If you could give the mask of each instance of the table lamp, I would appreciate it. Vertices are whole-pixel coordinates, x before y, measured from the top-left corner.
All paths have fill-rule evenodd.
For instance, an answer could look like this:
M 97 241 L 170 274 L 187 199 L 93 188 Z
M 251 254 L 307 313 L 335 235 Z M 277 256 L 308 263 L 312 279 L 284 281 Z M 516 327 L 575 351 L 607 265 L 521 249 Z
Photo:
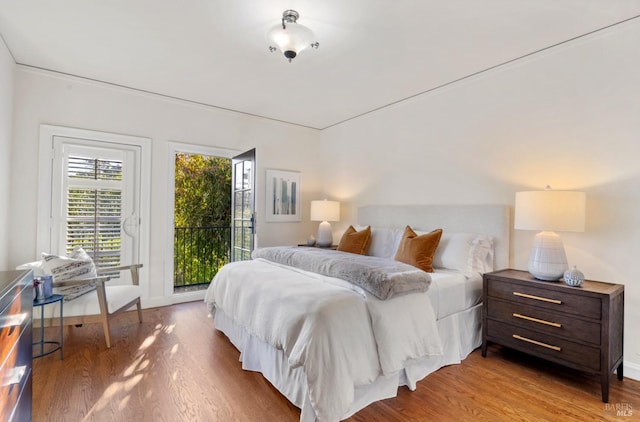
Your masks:
M 321 221 L 318 228 L 316 243 L 320 247 L 330 247 L 333 242 L 331 225 L 330 225 L 329 221 L 339 221 L 340 211 L 340 203 L 336 201 L 320 200 L 313 200 L 311 203 L 310 217 L 311 221 Z
M 568 266 L 562 239 L 555 231 L 583 232 L 585 227 L 586 194 L 582 192 L 553 190 L 548 185 L 544 191 L 531 191 L 517 192 L 515 200 L 515 219 L 514 228 L 521 230 L 541 230 L 535 236 L 528 262 L 528 270 L 536 279 L 549 281 L 561 279 Z

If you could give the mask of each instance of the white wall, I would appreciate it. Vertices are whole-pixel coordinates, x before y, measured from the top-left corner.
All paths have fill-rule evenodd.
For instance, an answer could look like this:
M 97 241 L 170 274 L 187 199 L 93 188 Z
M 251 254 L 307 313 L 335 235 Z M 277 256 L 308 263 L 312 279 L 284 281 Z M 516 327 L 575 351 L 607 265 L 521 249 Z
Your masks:
M 311 226 L 308 217 L 309 201 L 316 198 L 315 192 L 320 190 L 316 160 L 319 131 L 212 108 L 205 107 L 124 89 L 18 66 L 15 79 L 14 130 L 11 212 L 12 216 L 9 235 L 11 244 L 9 259 L 11 267 L 37 258 L 42 251 L 36 250 L 36 216 L 39 125 L 48 124 L 152 138 L 152 170 L 150 262 L 144 262 L 150 285 L 146 304 L 167 304 L 163 297 L 163 283 L 173 275 L 164 273 L 167 242 L 167 223 L 172 214 L 168 207 L 167 171 L 169 159 L 168 141 L 173 141 L 245 151 L 256 146 L 258 167 L 257 192 L 258 236 L 261 244 L 294 244 L 303 240 Z M 264 223 L 264 168 L 272 168 L 302 171 L 303 223 Z
M 10 196 L 11 180 L 10 176 L 11 162 L 13 103 L 13 91 L 14 83 L 15 63 L 4 43 L 0 40 L 0 152 L 0 194 L 0 198 L 4 198 L 4 203 L 7 204 Z M 9 233 L 8 233 L 10 213 L 9 207 L 5 205 L 0 207 L 0 270 L 10 269 L 9 262 Z
M 562 233 L 570 264 L 575 264 L 591 279 L 625 284 L 625 373 L 640 378 L 640 337 L 636 334 L 640 321 L 640 280 L 637 276 L 637 262 L 640 255 L 640 112 L 640 25 L 635 22 L 547 52 L 401 103 L 323 131 L 321 139 L 327 191 L 352 207 L 341 226 L 355 221 L 355 206 L 376 204 L 471 203 L 493 203 L 513 205 L 516 190 L 543 189 L 546 183 L 557 189 L 577 189 L 587 193 L 587 229 L 585 233 Z M 524 270 L 534 232 L 515 231 L 512 240 L 512 266 Z

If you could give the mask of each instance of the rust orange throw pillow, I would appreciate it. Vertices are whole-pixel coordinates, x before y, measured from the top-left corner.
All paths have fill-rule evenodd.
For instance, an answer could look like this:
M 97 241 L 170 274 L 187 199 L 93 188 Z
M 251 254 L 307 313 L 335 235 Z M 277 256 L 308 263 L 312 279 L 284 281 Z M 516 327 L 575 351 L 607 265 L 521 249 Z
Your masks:
M 432 264 L 434 255 L 442 234 L 442 229 L 437 229 L 431 232 L 419 236 L 412 230 L 410 226 L 406 226 L 395 256 L 395 260 L 412 265 L 427 272 L 433 272 Z
M 371 239 L 371 230 L 370 226 L 360 231 L 356 231 L 353 226 L 350 226 L 344 233 L 336 250 L 340 251 L 364 255 L 365 255 Z

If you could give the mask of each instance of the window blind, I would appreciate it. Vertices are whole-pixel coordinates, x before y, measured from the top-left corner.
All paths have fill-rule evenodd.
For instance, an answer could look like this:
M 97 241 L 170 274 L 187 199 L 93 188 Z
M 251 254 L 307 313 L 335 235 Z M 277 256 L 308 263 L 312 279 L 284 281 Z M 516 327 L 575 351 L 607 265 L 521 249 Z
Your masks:
M 82 247 L 93 259 L 98 268 L 120 265 L 122 244 L 121 233 L 122 209 L 122 161 L 79 156 L 69 156 L 67 166 L 67 184 L 66 237 L 67 253 L 71 252 L 75 247 Z

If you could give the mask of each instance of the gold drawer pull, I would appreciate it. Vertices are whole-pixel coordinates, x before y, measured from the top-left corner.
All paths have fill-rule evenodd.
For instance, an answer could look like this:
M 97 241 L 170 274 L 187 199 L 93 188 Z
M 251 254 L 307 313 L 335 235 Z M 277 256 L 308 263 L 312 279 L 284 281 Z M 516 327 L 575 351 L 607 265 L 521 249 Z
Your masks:
M 542 301 L 550 303 L 558 304 L 562 304 L 562 301 L 554 299 L 551 299 L 543 297 L 526 294 L 518 292 L 513 292 L 513 295 L 520 297 Z
M 512 316 L 518 318 L 546 325 L 552 326 L 557 328 L 561 328 L 563 326 L 559 323 L 557 323 L 531 317 L 527 316 L 517 313 L 513 313 Z
M 516 334 L 513 334 L 512 337 L 516 339 L 530 343 L 544 347 L 556 351 L 561 351 L 561 348 L 557 346 L 550 345 L 546 343 L 541 342 L 524 337 L 520 336 Z

